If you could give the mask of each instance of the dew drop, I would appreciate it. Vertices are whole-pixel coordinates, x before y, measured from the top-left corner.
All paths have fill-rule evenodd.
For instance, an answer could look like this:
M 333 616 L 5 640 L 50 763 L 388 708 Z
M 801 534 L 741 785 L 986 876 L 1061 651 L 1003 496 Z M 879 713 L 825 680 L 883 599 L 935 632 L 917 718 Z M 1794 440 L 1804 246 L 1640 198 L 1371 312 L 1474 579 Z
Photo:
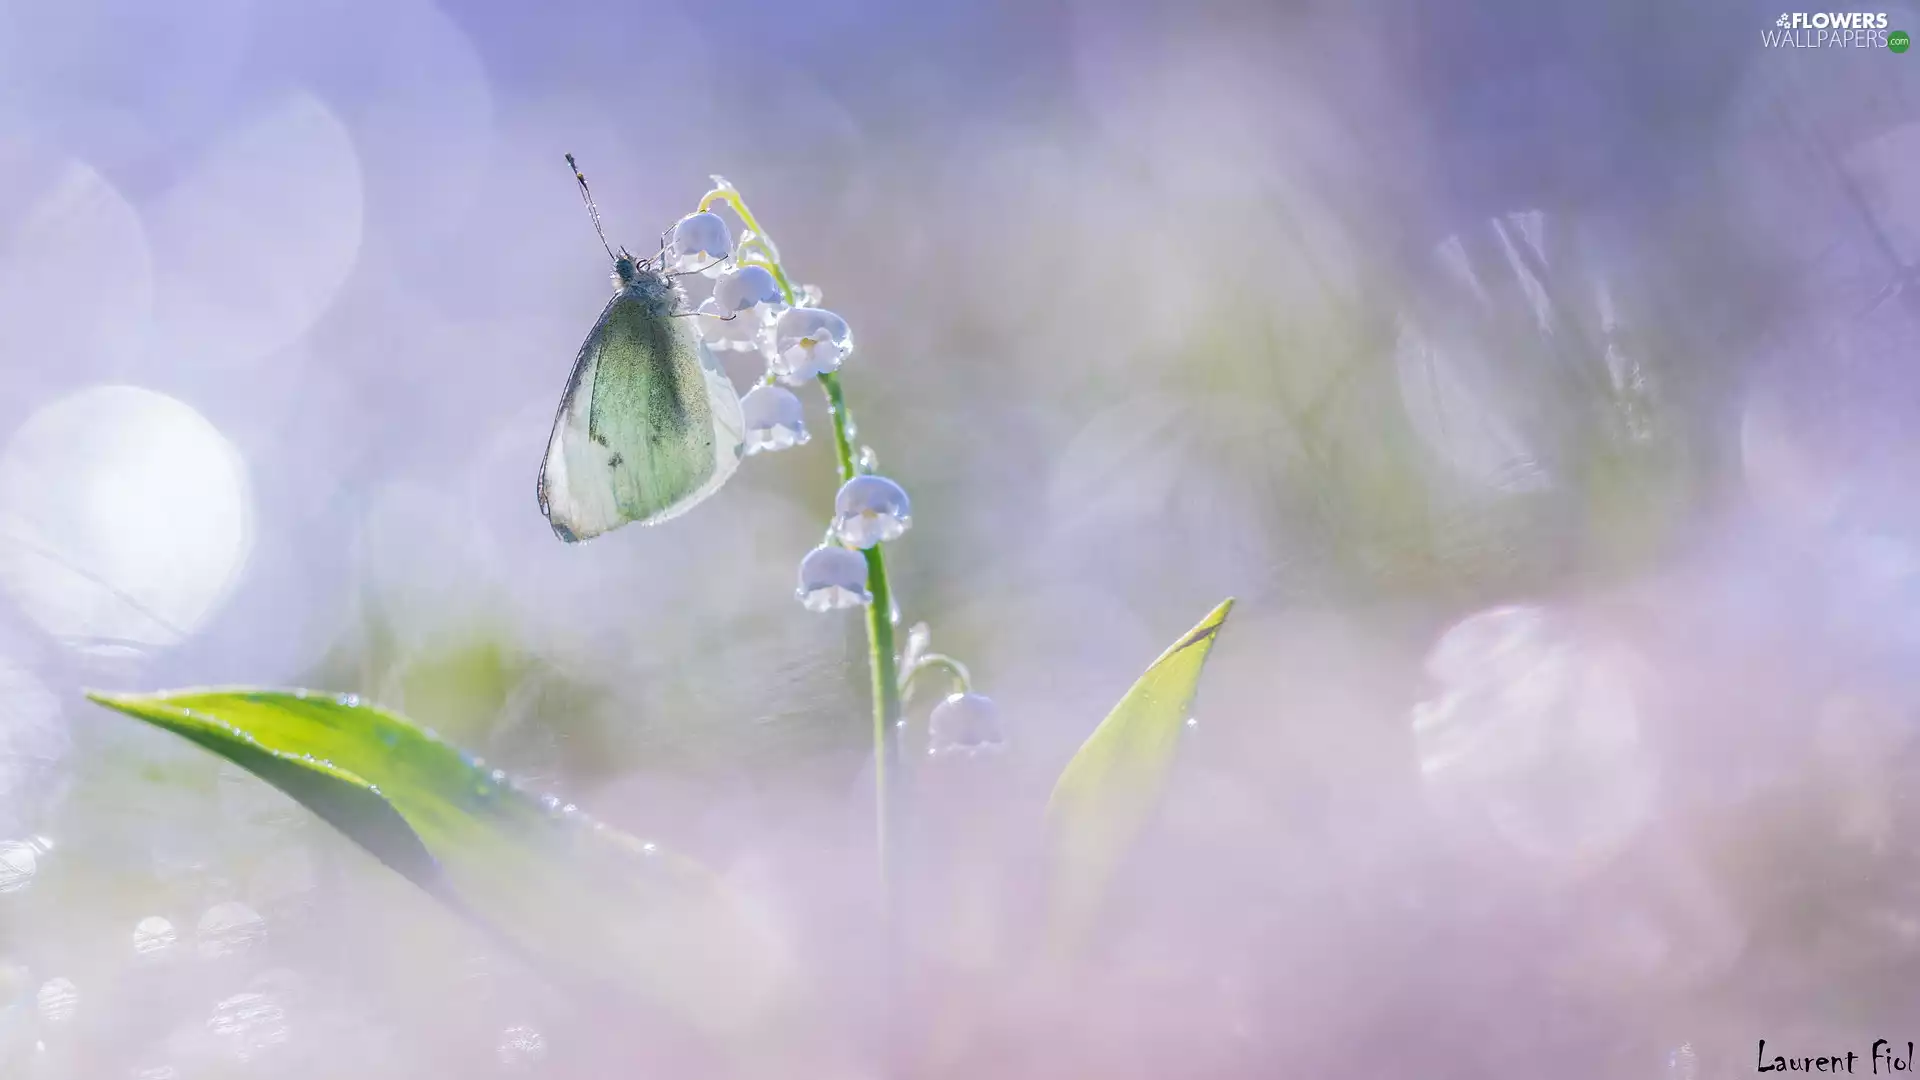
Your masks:
M 869 475 L 876 474 L 879 469 L 879 462 L 877 454 L 871 446 L 863 445 L 860 449 L 858 459 L 858 471 Z

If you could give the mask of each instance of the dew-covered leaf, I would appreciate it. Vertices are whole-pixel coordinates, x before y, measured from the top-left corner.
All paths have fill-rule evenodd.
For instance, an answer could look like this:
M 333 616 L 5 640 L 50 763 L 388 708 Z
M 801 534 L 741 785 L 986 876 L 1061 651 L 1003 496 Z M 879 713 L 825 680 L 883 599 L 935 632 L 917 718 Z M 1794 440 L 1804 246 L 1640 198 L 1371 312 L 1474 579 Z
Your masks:
M 94 701 L 192 740 L 287 793 L 397 872 L 502 939 L 561 985 L 622 997 L 635 991 L 709 1036 L 735 1033 L 780 1009 L 787 967 L 777 946 L 715 876 L 700 865 L 590 819 L 557 799 L 535 799 L 420 726 L 353 698 L 301 691 L 226 689 L 143 695 L 91 694 Z
M 1050 893 L 1053 945 L 1064 953 L 1076 948 L 1088 930 L 1106 888 L 1127 851 L 1158 807 L 1209 651 L 1234 602 L 1229 597 L 1161 655 L 1134 684 L 1080 748 L 1057 779 L 1046 812 L 1052 849 Z

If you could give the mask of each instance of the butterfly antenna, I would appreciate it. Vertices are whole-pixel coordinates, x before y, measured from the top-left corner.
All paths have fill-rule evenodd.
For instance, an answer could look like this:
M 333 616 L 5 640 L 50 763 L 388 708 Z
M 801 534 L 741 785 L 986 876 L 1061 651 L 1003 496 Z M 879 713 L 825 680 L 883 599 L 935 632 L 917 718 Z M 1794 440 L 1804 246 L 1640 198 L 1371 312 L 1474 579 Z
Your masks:
M 568 153 L 564 156 L 568 164 L 572 169 L 594 228 L 611 260 L 617 259 L 605 236 L 600 216 L 591 194 L 586 178 L 578 167 L 572 154 Z

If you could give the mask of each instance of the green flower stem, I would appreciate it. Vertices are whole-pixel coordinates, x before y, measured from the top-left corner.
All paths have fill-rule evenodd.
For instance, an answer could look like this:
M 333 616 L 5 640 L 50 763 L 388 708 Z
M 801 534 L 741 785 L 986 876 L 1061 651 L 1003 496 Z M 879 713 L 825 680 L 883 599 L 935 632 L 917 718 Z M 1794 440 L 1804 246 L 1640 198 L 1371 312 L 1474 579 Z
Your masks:
M 878 840 L 883 883 L 891 894 L 892 874 L 897 867 L 891 846 L 896 834 L 891 821 L 900 809 L 891 789 L 894 776 L 900 765 L 898 722 L 902 710 L 892 614 L 893 606 L 882 545 L 877 543 L 863 552 L 867 564 L 868 590 L 872 598 L 866 610 L 872 695 Z M 849 417 L 837 372 L 818 376 L 829 402 L 839 474 L 842 484 L 856 476 L 856 464 L 849 431 Z
M 893 605 L 882 546 L 877 544 L 863 552 L 867 567 L 867 587 L 872 599 L 866 611 L 872 698 L 878 846 L 882 883 L 890 903 L 898 861 L 892 848 L 899 831 L 893 825 L 902 808 L 892 783 L 900 765 L 898 722 L 902 711 L 900 682 L 892 616 Z M 777 250 L 735 188 L 716 179 L 716 188 L 703 197 L 698 208 L 704 212 L 717 202 L 727 202 L 754 237 L 742 243 L 736 260 L 743 265 L 761 265 L 771 273 L 789 306 L 796 302 L 797 294 L 779 261 Z M 850 432 L 851 421 L 837 372 L 817 376 L 828 400 L 833 425 L 834 447 L 842 484 L 858 474 Z

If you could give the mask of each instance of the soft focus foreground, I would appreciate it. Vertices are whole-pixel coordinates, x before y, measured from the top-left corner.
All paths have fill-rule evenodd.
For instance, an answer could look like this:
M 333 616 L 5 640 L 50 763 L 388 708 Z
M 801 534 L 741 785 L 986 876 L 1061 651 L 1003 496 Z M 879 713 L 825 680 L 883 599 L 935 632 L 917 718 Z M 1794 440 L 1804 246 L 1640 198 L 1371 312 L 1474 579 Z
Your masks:
M 1901 994 L 1920 970 L 1920 880 L 1912 873 L 1917 544 L 1920 108 L 1911 53 L 1761 48 L 1777 11 L 1740 3 L 1240 5 L 787 6 L 574 5 L 538 16 L 514 4 L 0 3 L 0 995 L 0 1063 L 29 1077 L 595 1076 L 676 1057 L 671 1026 L 558 992 L 279 794 L 196 749 L 85 704 L 79 689 L 274 682 L 358 693 L 409 714 L 519 779 L 720 870 L 789 953 L 821 1016 L 756 1048 L 789 1075 L 872 1077 L 903 1053 L 922 1076 L 1744 1076 L 1757 1038 L 1815 1053 L 1914 1035 Z M 920 761 L 903 937 L 921 974 L 889 1002 L 874 897 L 864 646 L 855 616 L 804 611 L 792 580 L 835 490 L 825 440 L 755 459 L 697 515 L 567 549 L 537 513 L 532 482 L 568 362 L 606 294 L 606 270 L 559 155 L 587 162 L 611 232 L 640 251 L 721 171 L 746 188 L 792 262 L 861 333 L 850 404 L 913 500 L 914 533 L 889 553 L 902 608 L 994 689 L 1007 749 Z M 1129 860 L 1085 958 L 1036 976 L 1036 828 L 1060 765 L 1164 644 L 1223 595 L 1237 595 L 1161 813 Z M 876 1033 L 904 1013 L 905 1052 Z

